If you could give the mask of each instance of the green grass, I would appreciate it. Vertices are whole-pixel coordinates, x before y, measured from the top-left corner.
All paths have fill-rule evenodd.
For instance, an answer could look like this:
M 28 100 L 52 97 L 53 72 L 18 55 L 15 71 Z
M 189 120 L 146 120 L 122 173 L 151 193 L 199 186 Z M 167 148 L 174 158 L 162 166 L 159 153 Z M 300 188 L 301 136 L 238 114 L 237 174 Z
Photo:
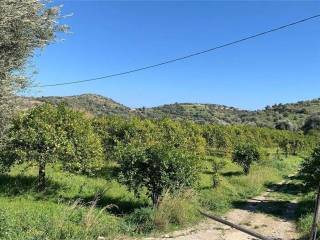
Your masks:
M 108 239 L 113 239 L 113 237 L 120 232 L 120 224 L 118 218 L 109 214 L 97 210 L 93 207 L 86 207 L 75 204 L 69 205 L 50 202 L 41 200 L 37 201 L 20 198 L 12 199 L 10 198 L 0 197 L 0 239 L 31 239 L 29 240 L 44 239 L 97 239 L 99 235 L 108 237 Z
M 37 169 L 33 167 L 29 168 L 22 166 L 14 167 L 9 175 L 0 175 L 0 239 L 18 240 L 23 239 L 31 240 L 42 239 L 97 239 L 99 235 L 113 240 L 118 236 L 124 235 L 141 234 L 167 231 L 196 223 L 201 218 L 197 213 L 198 206 L 216 213 L 223 213 L 233 207 L 235 203 L 257 195 L 264 191 L 269 184 L 279 182 L 285 176 L 296 171 L 300 159 L 291 157 L 285 160 L 271 159 L 254 165 L 249 175 L 245 176 L 240 168 L 227 160 L 227 164 L 221 174 L 221 181 L 218 187 L 213 190 L 211 185 L 212 181 L 209 163 L 205 163 L 206 168 L 201 175 L 201 180 L 198 187 L 190 193 L 182 193 L 175 196 L 167 195 L 157 211 L 150 207 L 150 200 L 142 194 L 142 198 L 137 198 L 124 186 L 117 182 L 114 173 L 116 166 L 112 165 L 105 169 L 99 177 L 92 178 L 61 172 L 58 165 L 48 166 L 47 171 L 48 178 L 46 191 L 42 193 L 36 192 Z

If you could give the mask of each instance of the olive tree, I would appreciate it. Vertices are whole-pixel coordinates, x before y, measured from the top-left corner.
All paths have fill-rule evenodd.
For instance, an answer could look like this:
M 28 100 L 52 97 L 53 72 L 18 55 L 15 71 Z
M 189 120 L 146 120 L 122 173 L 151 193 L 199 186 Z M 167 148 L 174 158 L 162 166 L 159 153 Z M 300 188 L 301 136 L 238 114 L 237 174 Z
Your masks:
M 197 182 L 199 170 L 198 162 L 198 158 L 182 149 L 172 147 L 165 144 L 160 144 L 145 146 L 138 144 L 130 143 L 130 144 L 118 146 L 118 160 L 120 165 L 122 181 L 132 190 L 137 194 L 144 188 L 147 190 L 147 194 L 152 200 L 154 206 L 157 206 L 161 197 L 165 190 L 172 191 L 179 190 L 193 186 Z
M 14 119 L 12 128 L 10 130 L 6 154 L 2 158 L 9 164 L 28 162 L 37 164 L 39 172 L 38 175 L 38 191 L 44 190 L 45 186 L 46 166 L 48 163 L 61 162 L 64 170 L 76 172 L 92 174 L 94 170 L 100 168 L 103 162 L 103 152 L 100 140 L 95 134 L 90 124 L 89 120 L 84 117 L 81 113 L 68 109 L 63 106 L 55 107 L 49 104 L 45 104 L 35 108 L 24 114 Z
M 260 154 L 258 149 L 255 145 L 251 144 L 240 144 L 236 146 L 233 152 L 232 158 L 233 162 L 234 162 L 240 165 L 243 169 L 245 174 L 248 175 L 251 167 L 252 163 L 260 160 Z
M 3 144 L 4 136 L 8 128 L 15 104 L 15 94 L 27 87 L 29 83 L 27 75 L 25 70 L 27 65 L 34 54 L 36 49 L 42 48 L 54 41 L 56 38 L 56 33 L 60 31 L 66 31 L 67 27 L 58 23 L 58 19 L 61 17 L 60 12 L 60 7 L 46 7 L 46 1 L 36 0 L 1 0 L 0 3 L 0 148 Z

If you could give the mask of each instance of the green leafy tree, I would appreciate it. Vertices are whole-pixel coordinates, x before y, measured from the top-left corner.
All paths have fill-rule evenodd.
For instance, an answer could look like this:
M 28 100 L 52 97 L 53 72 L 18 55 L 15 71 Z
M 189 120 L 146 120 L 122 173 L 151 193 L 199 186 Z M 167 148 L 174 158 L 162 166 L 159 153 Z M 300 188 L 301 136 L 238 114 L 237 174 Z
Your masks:
M 25 0 L 21 1 L 11 0 L 1 0 L 0 3 L 0 147 L 3 145 L 5 138 L 13 112 L 15 105 L 15 94 L 27 87 L 29 83 L 27 75 L 25 70 L 27 65 L 30 61 L 34 54 L 36 49 L 43 48 L 54 41 L 56 38 L 56 32 L 66 31 L 67 27 L 63 25 L 59 25 L 58 20 L 60 17 L 60 7 L 53 7 L 47 8 L 46 1 L 34 0 Z
M 38 190 L 42 192 L 45 188 L 46 164 L 60 161 L 65 170 L 91 174 L 96 169 L 100 168 L 103 162 L 103 150 L 99 139 L 95 134 L 90 124 L 89 120 L 84 117 L 83 114 L 66 108 L 63 106 L 55 107 L 48 104 L 44 104 L 33 109 L 15 119 L 9 135 L 10 137 L 8 144 L 5 158 L 9 164 L 25 162 L 36 163 L 39 169 L 38 178 Z
M 69 171 L 83 174 L 92 175 L 103 166 L 104 162 L 105 154 L 101 141 L 99 137 L 95 132 L 90 119 L 86 117 L 84 113 L 73 110 L 60 104 L 57 108 L 58 114 L 58 119 L 56 123 L 56 128 L 61 128 L 64 135 L 67 140 L 67 148 L 64 153 L 65 157 L 60 159 L 64 160 L 63 166 L 65 170 Z
M 152 199 L 153 205 L 157 206 L 161 197 L 165 190 L 175 191 L 193 186 L 197 182 L 199 170 L 198 158 L 182 149 L 173 148 L 165 144 L 161 144 L 146 146 L 143 146 L 131 143 L 130 144 L 118 146 L 118 155 L 121 171 L 122 181 L 132 190 L 138 195 L 141 189 L 146 188 L 148 196 Z
M 240 165 L 243 169 L 245 174 L 248 175 L 251 167 L 252 163 L 260 160 L 260 154 L 258 149 L 255 145 L 251 144 L 241 144 L 236 146 L 233 152 L 232 158 L 233 162 L 234 162 Z
M 320 144 L 319 146 L 315 148 L 311 155 L 303 161 L 301 168 L 300 173 L 304 180 L 307 185 L 314 188 L 318 186 L 320 182 Z

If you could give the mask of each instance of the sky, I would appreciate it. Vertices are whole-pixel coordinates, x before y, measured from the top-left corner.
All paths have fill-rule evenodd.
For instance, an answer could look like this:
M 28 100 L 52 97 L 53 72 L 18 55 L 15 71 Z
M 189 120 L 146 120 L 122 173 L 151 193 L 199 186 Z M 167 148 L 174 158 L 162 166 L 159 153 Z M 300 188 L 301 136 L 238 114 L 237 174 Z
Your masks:
M 320 13 L 320 1 L 172 1 L 99 1 L 55 0 L 54 4 L 63 4 L 63 14 L 73 13 L 73 16 L 62 21 L 71 27 L 71 33 L 60 35 L 63 40 L 49 46 L 38 54 L 34 60 L 34 64 L 38 73 L 34 78 L 38 84 L 49 84 L 79 80 L 107 75 L 142 67 L 210 48 Z M 320 17 L 293 27 L 199 56 L 156 68 L 103 80 L 74 85 L 34 89 L 27 93 L 34 96 L 61 96 L 91 93 L 103 95 L 130 107 L 149 107 L 178 102 L 207 103 L 221 104 L 246 109 L 260 109 L 271 104 L 292 102 L 320 97 Z

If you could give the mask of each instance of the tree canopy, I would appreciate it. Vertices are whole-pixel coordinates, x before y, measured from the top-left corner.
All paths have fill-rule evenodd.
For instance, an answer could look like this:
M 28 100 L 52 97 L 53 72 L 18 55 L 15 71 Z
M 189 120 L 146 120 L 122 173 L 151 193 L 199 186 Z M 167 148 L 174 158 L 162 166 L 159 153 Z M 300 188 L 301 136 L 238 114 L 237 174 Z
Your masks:
M 103 150 L 100 140 L 94 131 L 89 120 L 81 113 L 61 106 L 55 107 L 49 104 L 45 104 L 35 108 L 28 112 L 14 119 L 12 128 L 9 133 L 9 139 L 5 153 L 2 157 L 4 159 L 3 164 L 7 164 L 11 165 L 17 162 L 21 162 L 36 163 L 39 168 L 39 190 L 43 190 L 45 185 L 45 168 L 48 163 L 59 162 L 62 164 L 64 170 L 80 173 L 91 174 L 102 166 L 104 157 Z
M 29 80 L 28 76 L 25 70 L 27 65 L 33 57 L 36 49 L 45 47 L 56 39 L 56 33 L 60 31 L 66 31 L 67 27 L 63 25 L 59 25 L 58 20 L 61 16 L 60 11 L 60 7 L 53 7 L 47 8 L 46 1 L 34 0 L 25 0 L 21 1 L 11 0 L 1 0 L 0 3 L 0 145 L 11 118 L 14 106 L 15 94 L 21 90 L 28 86 Z

